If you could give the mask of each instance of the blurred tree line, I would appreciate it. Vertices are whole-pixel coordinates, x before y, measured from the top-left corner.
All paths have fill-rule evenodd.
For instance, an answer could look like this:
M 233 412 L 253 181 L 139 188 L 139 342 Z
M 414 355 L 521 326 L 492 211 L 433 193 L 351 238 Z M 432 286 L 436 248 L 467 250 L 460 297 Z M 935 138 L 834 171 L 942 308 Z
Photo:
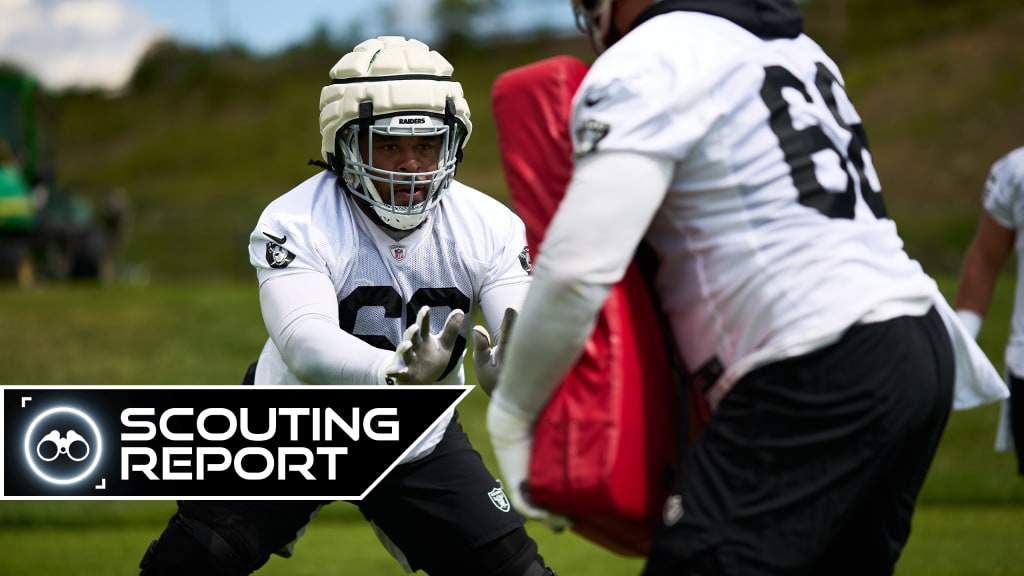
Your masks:
M 126 257 L 149 266 L 155 278 L 249 277 L 251 272 L 245 252 L 246 238 L 265 203 L 315 173 L 305 162 L 320 157 L 316 102 L 331 66 L 374 28 L 365 22 L 339 29 L 323 21 L 305 38 L 277 54 L 258 55 L 235 43 L 210 49 L 165 41 L 152 47 L 139 64 L 129 85 L 118 95 L 79 91 L 56 95 L 60 113 L 56 143 L 62 179 L 123 187 L 131 198 L 136 222 L 126 241 Z M 934 271 L 955 272 L 978 215 L 980 187 L 990 162 L 1019 141 L 1024 118 L 1024 59 L 1020 58 L 1019 30 L 1024 29 L 1024 9 L 1019 0 L 904 0 L 895 4 L 880 0 L 811 0 L 802 4 L 807 31 L 843 63 L 847 84 L 864 119 L 890 211 L 907 240 L 909 251 Z M 573 30 L 539 29 L 520 37 L 502 27 L 501 14 L 514 0 L 437 0 L 432 9 L 438 38 L 429 42 L 452 62 L 469 98 L 475 130 L 458 178 L 507 202 L 507 198 L 489 106 L 492 82 L 503 71 L 556 54 L 570 54 L 591 62 L 587 41 Z M 395 3 L 383 3 L 376 17 L 394 20 Z M 569 14 L 569 0 L 556 0 Z M 519 0 L 535 4 L 552 0 Z

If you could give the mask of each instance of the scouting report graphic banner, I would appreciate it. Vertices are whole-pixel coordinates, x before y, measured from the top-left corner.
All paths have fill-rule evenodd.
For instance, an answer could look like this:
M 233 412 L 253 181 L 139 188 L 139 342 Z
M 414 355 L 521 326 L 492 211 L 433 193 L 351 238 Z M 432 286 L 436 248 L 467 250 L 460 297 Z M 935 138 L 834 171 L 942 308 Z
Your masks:
M 270 386 L 250 387 L 228 386 L 0 386 L 3 417 L 0 499 L 246 499 L 267 497 L 279 499 L 357 500 L 365 496 L 431 428 L 473 388 L 468 386 Z

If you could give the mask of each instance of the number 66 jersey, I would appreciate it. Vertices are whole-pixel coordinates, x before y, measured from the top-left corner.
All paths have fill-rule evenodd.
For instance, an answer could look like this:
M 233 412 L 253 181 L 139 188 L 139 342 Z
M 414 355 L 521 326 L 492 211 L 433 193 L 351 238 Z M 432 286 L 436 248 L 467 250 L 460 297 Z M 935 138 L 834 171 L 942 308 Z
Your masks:
M 860 118 L 846 95 L 838 68 L 813 40 L 803 35 L 793 39 L 765 40 L 721 17 L 693 12 L 671 12 L 645 22 L 606 51 L 591 68 L 574 99 L 572 131 L 578 163 L 592 154 L 638 153 L 674 162 L 670 184 L 645 235 L 660 257 L 658 289 L 688 368 L 714 387 L 708 399 L 715 404 L 741 375 L 760 365 L 809 352 L 835 341 L 850 325 L 926 313 L 938 295 L 936 284 L 904 251 L 894 223 L 887 217 Z M 629 202 L 631 191 L 622 190 L 606 209 L 618 213 L 617 202 Z M 537 265 L 545 268 L 546 245 Z M 679 46 L 670 52 L 657 47 Z
M 339 184 L 334 174 L 324 171 L 268 204 L 250 237 L 249 256 L 259 279 L 261 307 L 269 336 L 258 361 L 255 378 L 256 385 L 275 384 L 383 385 L 383 370 L 422 305 L 431 307 L 431 333 L 440 332 L 450 311 L 462 309 L 467 318 L 446 371 L 437 384 L 460 385 L 465 383 L 462 365 L 468 332 L 478 309 L 492 330 L 496 330 L 507 307 L 519 310 L 530 282 L 530 266 L 523 222 L 500 202 L 456 181 L 421 226 L 396 240 L 360 209 Z M 450 416 L 440 423 L 406 458 L 411 459 L 432 447 L 442 436 Z

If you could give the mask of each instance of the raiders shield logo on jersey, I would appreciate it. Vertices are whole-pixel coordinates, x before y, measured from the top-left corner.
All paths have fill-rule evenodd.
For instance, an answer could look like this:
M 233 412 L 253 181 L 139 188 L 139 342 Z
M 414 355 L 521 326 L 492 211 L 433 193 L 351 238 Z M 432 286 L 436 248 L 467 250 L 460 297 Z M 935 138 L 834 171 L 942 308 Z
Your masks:
M 529 247 L 525 246 L 522 250 L 519 255 L 519 261 L 522 267 L 528 274 L 532 274 L 533 270 L 532 265 L 530 258 Z
M 584 121 L 578 126 L 575 132 L 576 156 L 580 157 L 595 151 L 599 143 L 608 133 L 610 129 L 610 125 L 592 118 Z
M 267 242 L 266 247 L 266 259 L 269 266 L 273 268 L 283 268 L 288 266 L 294 259 L 295 255 L 279 244 L 272 242 Z

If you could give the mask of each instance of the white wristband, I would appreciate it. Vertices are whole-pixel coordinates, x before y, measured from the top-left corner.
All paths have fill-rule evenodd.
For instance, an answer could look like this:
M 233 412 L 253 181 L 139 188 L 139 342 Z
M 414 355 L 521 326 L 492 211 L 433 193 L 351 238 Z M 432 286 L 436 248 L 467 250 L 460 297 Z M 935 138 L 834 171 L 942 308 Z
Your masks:
M 980 315 L 973 311 L 966 309 L 958 309 L 956 312 L 962 323 L 972 338 L 976 339 L 980 331 L 983 319 Z

